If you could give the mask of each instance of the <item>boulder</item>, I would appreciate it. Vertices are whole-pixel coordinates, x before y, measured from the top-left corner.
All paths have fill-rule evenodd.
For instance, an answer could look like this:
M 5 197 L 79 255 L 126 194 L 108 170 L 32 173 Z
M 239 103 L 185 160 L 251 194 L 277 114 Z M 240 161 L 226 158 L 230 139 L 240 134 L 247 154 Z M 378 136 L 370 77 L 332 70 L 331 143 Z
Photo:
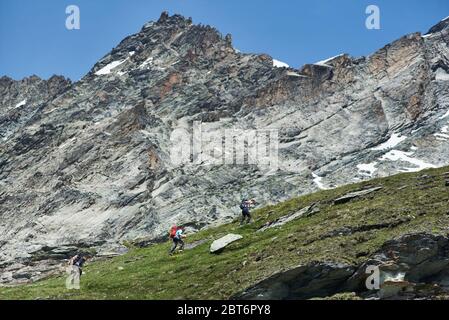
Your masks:
M 226 247 L 230 244 L 243 238 L 241 235 L 233 234 L 228 234 L 226 236 L 214 241 L 211 245 L 210 250 L 211 253 L 218 253 L 220 252 Z

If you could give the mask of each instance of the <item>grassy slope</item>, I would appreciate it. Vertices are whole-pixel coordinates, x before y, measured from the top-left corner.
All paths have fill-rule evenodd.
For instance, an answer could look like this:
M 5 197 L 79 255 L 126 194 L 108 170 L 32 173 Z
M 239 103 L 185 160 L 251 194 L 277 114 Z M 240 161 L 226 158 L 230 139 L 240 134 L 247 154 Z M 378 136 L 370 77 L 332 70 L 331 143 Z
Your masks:
M 253 211 L 257 223 L 240 228 L 236 222 L 200 232 L 188 238 L 189 242 L 206 238 L 215 239 L 232 232 L 244 235 L 244 239 L 232 245 L 220 255 L 211 255 L 208 251 L 211 241 L 196 248 L 171 257 L 166 254 L 171 244 L 166 243 L 143 249 L 133 249 L 126 255 L 105 261 L 93 262 L 86 267 L 86 273 L 82 278 L 82 288 L 78 291 L 65 290 L 64 277 L 53 278 L 29 285 L 0 289 L 0 299 L 196 299 L 225 299 L 275 272 L 312 261 L 330 261 L 356 263 L 363 261 L 387 240 L 406 233 L 426 231 L 446 234 L 449 226 L 448 189 L 445 185 L 445 173 L 449 168 L 441 168 L 410 174 L 404 174 L 341 187 L 304 196 L 276 205 Z M 315 202 L 319 202 L 320 212 L 311 217 L 298 219 L 278 229 L 271 229 L 261 234 L 254 231 L 266 222 L 300 209 Z M 400 221 L 406 221 L 392 228 L 375 229 L 346 236 L 336 236 L 320 239 L 322 235 L 341 228 Z M 383 186 L 382 190 L 351 202 L 337 206 L 333 205 L 333 199 L 368 185 Z M 422 175 L 430 175 L 429 179 L 422 179 Z

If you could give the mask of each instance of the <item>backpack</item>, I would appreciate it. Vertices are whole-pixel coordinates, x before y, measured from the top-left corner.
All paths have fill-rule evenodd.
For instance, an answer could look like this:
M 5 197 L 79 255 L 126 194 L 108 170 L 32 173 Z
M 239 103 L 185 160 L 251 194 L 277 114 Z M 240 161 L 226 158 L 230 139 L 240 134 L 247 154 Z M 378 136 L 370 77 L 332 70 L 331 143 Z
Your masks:
M 249 210 L 250 207 L 250 203 L 247 201 L 243 201 L 240 205 L 240 209 L 245 210 Z
M 242 214 L 245 215 L 249 215 L 250 213 L 250 207 L 248 203 L 242 203 L 240 207 L 242 211 Z
M 82 268 L 84 264 L 86 261 L 87 260 L 83 257 L 79 257 L 75 263 L 73 264 L 79 267 L 80 268 Z
M 80 255 L 76 255 L 72 261 L 72 265 L 76 266 L 81 267 L 82 265 L 85 261 L 85 259 Z
M 177 233 L 178 227 L 176 226 L 174 226 L 170 229 L 169 234 L 171 239 L 173 239 L 176 235 L 176 231 Z

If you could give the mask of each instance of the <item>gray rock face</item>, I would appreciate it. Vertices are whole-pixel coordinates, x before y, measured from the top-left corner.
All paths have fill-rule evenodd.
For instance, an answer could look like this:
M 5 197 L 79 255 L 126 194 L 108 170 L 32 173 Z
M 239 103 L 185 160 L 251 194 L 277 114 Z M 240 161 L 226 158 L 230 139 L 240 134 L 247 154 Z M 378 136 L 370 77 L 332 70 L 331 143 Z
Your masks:
M 218 253 L 222 251 L 229 245 L 243 238 L 241 235 L 233 234 L 229 234 L 217 240 L 216 240 L 211 244 L 210 251 L 212 253 Z
M 70 80 L 60 76 L 53 76 L 47 80 L 43 80 L 36 76 L 32 76 L 19 81 L 15 81 L 5 76 L 0 78 L 0 140 L 2 144 L 34 118 L 39 117 L 41 112 L 45 105 L 58 95 L 70 88 L 71 84 Z
M 324 188 L 401 172 L 448 164 L 449 56 L 447 22 L 442 22 L 423 37 L 418 33 L 405 36 L 367 57 L 355 58 L 344 55 L 299 69 L 274 67 L 271 56 L 239 53 L 232 46 L 232 36 L 222 37 L 213 27 L 194 25 L 191 20 L 178 16 L 163 15 L 159 21 L 146 24 L 139 33 L 128 37 L 97 63 L 83 79 L 73 84 L 58 76 L 45 81 L 32 77 L 18 82 L 2 77 L 0 86 L 0 262 L 31 261 L 33 253 L 45 247 L 75 246 L 79 243 L 128 241 L 143 237 L 156 238 L 163 236 L 172 224 L 190 224 L 195 230 L 230 220 L 239 213 L 238 205 L 244 193 L 256 199 L 261 206 Z M 190 129 L 195 120 L 219 130 L 230 129 L 277 130 L 279 138 L 279 170 L 272 172 L 251 164 L 235 165 L 185 164 L 179 167 L 172 162 L 172 147 L 183 143 L 171 139 L 173 131 L 180 128 Z M 214 152 L 212 158 L 219 160 L 220 156 Z
M 449 288 L 449 238 L 442 236 L 421 233 L 408 235 L 385 243 L 380 250 L 359 266 L 354 266 L 328 262 L 316 262 L 279 272 L 234 296 L 233 299 L 250 300 L 259 300 L 306 299 L 320 297 L 328 297 L 338 293 L 354 292 L 364 298 L 387 299 L 409 299 L 426 298 L 430 299 L 442 292 L 447 292 Z M 379 289 L 370 291 L 366 284 L 371 273 L 367 272 L 368 267 L 379 267 Z
M 300 266 L 285 272 L 281 272 L 272 276 L 271 277 L 235 296 L 231 299 L 246 300 L 277 300 L 300 299 L 307 299 L 315 297 L 324 297 L 332 295 L 338 292 L 347 279 L 353 274 L 354 268 L 348 265 L 329 263 L 313 263 L 306 266 Z
M 349 290 L 360 291 L 366 290 L 365 281 L 367 276 L 366 271 L 369 266 L 378 266 L 381 274 L 381 283 L 391 278 L 398 279 L 399 285 L 405 281 L 412 283 L 431 282 L 431 278 L 440 279 L 449 269 L 449 239 L 443 236 L 437 236 L 426 234 L 412 234 L 385 243 L 381 249 L 370 259 L 359 267 L 357 271 L 348 281 L 348 286 Z

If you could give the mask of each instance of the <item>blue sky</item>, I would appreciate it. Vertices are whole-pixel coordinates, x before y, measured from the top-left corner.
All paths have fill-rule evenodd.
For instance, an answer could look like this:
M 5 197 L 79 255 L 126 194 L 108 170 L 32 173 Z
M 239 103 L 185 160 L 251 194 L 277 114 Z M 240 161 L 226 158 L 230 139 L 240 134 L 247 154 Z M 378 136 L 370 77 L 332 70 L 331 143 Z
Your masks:
M 229 33 L 233 34 L 234 46 L 243 52 L 266 53 L 297 68 L 306 63 L 312 63 L 344 52 L 355 56 L 366 55 L 405 34 L 417 31 L 424 32 L 439 21 L 449 15 L 449 0 L 315 0 L 311 1 L 291 0 L 15 0 L 0 0 L 0 76 L 6 75 L 18 79 L 35 74 L 45 79 L 57 73 L 78 81 L 102 57 L 120 42 L 125 36 L 138 32 L 143 24 L 151 20 L 157 20 L 163 10 L 192 17 L 195 23 L 209 24 L 216 27 L 224 34 Z M 365 28 L 365 8 L 372 3 L 381 9 L 381 30 L 369 30 Z M 67 30 L 65 26 L 66 15 L 65 9 L 70 4 L 78 5 L 81 15 L 81 30 Z

